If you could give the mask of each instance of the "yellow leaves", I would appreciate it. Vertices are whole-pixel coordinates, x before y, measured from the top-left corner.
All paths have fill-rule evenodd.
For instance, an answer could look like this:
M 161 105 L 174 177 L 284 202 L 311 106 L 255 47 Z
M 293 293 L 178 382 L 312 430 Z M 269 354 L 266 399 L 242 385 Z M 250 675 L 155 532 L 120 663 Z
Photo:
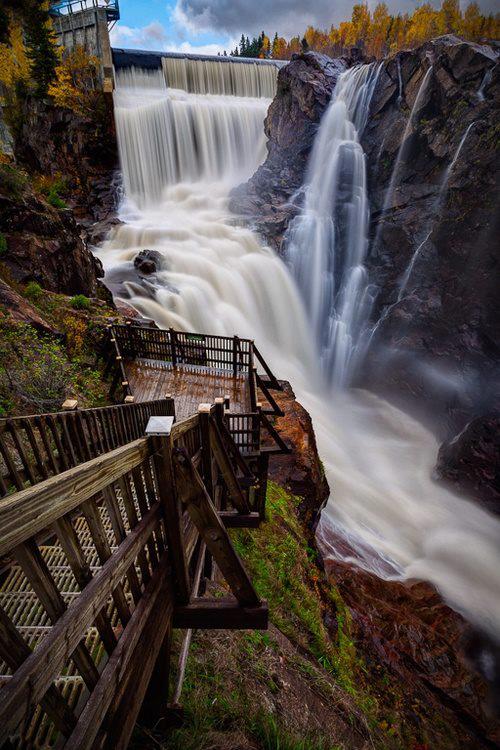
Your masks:
M 30 64 L 26 54 L 26 49 L 24 45 L 22 26 L 18 19 L 10 14 L 9 31 L 9 42 L 4 44 L 0 44 L 0 82 L 8 88 L 12 87 L 16 81 L 21 80 L 27 81 L 29 78 L 30 68 Z
M 470 2 L 462 15 L 458 0 L 442 0 L 441 9 L 435 9 L 429 1 L 417 7 L 411 16 L 407 14 L 390 15 L 385 2 L 379 2 L 371 12 L 367 3 L 360 2 L 353 5 L 351 20 L 342 22 L 336 27 L 332 26 L 328 32 L 309 26 L 303 34 L 309 48 L 333 56 L 345 54 L 351 46 L 359 46 L 370 56 L 380 58 L 391 52 L 395 52 L 401 49 L 416 47 L 440 34 L 453 33 L 461 35 L 468 40 L 477 41 L 484 37 L 494 39 L 500 37 L 500 15 L 482 16 L 476 1 Z M 300 37 L 294 37 L 288 42 L 279 36 L 272 44 L 272 57 L 276 59 L 289 59 L 293 53 L 301 50 Z
M 78 47 L 69 52 L 64 52 L 60 63 L 56 68 L 56 80 L 49 86 L 48 93 L 53 99 L 56 105 L 83 115 L 91 113 L 94 107 L 97 95 L 99 60 L 94 56 L 88 55 L 83 47 Z

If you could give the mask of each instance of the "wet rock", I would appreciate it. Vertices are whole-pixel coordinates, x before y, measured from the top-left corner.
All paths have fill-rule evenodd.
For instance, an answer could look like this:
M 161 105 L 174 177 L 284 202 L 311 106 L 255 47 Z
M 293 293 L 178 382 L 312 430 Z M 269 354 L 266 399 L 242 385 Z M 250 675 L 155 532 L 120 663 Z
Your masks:
M 442 445 L 439 452 L 436 470 L 437 476 L 465 490 L 483 502 L 488 509 L 495 513 L 500 515 L 500 411 L 479 417 L 468 423 L 461 433 Z
M 423 582 L 403 583 L 382 580 L 367 572 L 337 560 L 326 560 L 326 568 L 352 615 L 356 645 L 364 655 L 368 669 L 374 673 L 385 669 L 394 697 L 403 689 L 405 700 L 398 699 L 398 709 L 406 718 L 407 726 L 436 733 L 430 747 L 485 748 L 495 746 L 500 740 L 500 726 L 492 711 L 495 704 L 496 679 L 498 664 L 485 674 L 479 663 L 484 649 L 495 660 L 498 656 L 498 649 L 487 636 L 473 631 L 458 614 L 445 605 L 432 586 Z M 445 736 L 439 739 L 440 727 L 426 724 L 433 713 L 446 725 Z M 445 738 L 449 744 L 441 744 Z
M 102 264 L 93 256 L 81 236 L 80 230 L 71 211 L 55 209 L 30 191 L 21 196 L 15 198 L 0 194 L 0 228 L 7 240 L 7 252 L 2 255 L 2 261 L 15 281 L 23 283 L 35 281 L 48 290 L 66 294 L 75 294 L 82 293 L 88 296 L 97 296 L 99 284 L 98 279 L 103 276 Z
M 468 43 L 450 35 L 428 42 L 417 50 L 401 52 L 384 62 L 374 94 L 369 121 L 361 141 L 366 152 L 371 210 L 370 245 L 367 264 L 370 277 L 378 291 L 372 322 L 379 323 L 362 385 L 407 401 L 420 412 L 441 438 L 449 440 L 472 419 L 498 406 L 500 346 L 500 312 L 496 284 L 500 268 L 498 187 L 500 183 L 498 143 L 495 133 L 500 101 L 500 74 L 496 51 L 491 46 Z M 404 156 L 395 170 L 399 150 L 406 127 L 407 135 Z M 489 81 L 484 101 L 477 94 L 487 73 Z M 410 113 L 420 90 L 419 107 L 409 124 Z M 411 264 L 413 268 L 402 293 L 401 285 Z M 424 91 L 421 84 L 431 64 L 432 68 Z M 397 81 L 401 72 L 401 90 Z
M 134 266 L 139 273 L 149 275 L 161 269 L 163 259 L 160 253 L 153 250 L 145 249 L 140 251 L 134 259 Z
M 323 468 L 318 455 L 314 431 L 310 415 L 297 400 L 289 383 L 283 383 L 283 392 L 273 391 L 273 396 L 283 412 L 285 416 L 277 418 L 275 425 L 281 436 L 292 449 L 292 454 L 275 456 L 270 464 L 270 479 L 301 498 L 300 510 L 303 519 L 310 529 L 315 529 L 321 509 L 328 499 L 329 491 Z

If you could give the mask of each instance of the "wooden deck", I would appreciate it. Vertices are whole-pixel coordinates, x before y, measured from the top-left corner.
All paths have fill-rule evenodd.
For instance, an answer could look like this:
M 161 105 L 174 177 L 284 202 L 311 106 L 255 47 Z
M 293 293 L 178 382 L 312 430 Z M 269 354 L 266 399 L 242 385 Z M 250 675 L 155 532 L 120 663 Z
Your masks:
M 251 411 L 249 378 L 247 373 L 238 373 L 235 377 L 230 371 L 199 366 L 178 364 L 174 367 L 171 363 L 145 359 L 125 360 L 124 364 L 127 380 L 136 402 L 143 402 L 160 399 L 169 394 L 175 399 L 176 415 L 177 420 L 181 420 L 196 413 L 201 403 L 214 403 L 214 399 L 229 396 L 231 411 L 239 413 Z

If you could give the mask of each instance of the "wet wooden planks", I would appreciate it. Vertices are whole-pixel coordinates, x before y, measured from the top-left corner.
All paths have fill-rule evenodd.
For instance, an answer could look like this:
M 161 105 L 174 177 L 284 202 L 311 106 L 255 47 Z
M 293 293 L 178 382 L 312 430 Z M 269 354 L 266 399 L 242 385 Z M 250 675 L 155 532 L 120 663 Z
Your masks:
M 200 403 L 214 403 L 215 398 L 230 396 L 231 412 L 241 412 L 250 411 L 250 391 L 248 374 L 238 374 L 235 378 L 231 372 L 180 364 L 174 367 L 170 364 L 151 360 L 138 359 L 124 362 L 128 381 L 136 402 L 155 400 L 170 393 L 175 400 L 176 417 L 179 421 L 197 412 Z

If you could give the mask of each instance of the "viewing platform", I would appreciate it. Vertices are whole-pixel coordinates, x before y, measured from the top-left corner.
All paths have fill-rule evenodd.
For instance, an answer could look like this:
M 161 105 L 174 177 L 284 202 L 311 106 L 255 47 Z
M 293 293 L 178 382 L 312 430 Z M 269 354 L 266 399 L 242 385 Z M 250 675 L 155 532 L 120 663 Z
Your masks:
M 126 403 L 95 409 L 78 409 L 76 400 L 68 400 L 60 412 L 0 420 L 0 730 L 0 747 L 31 748 L 126 748 L 140 710 L 145 721 L 155 722 L 168 715 L 171 702 L 179 704 L 192 628 L 257 629 L 267 628 L 267 605 L 259 597 L 232 544 L 227 528 L 244 527 L 256 530 L 264 517 L 269 456 L 289 450 L 272 425 L 271 415 L 280 413 L 271 391 L 281 387 L 251 340 L 152 329 L 132 324 L 111 327 L 105 374 L 112 377 L 110 396 Z M 169 693 L 172 629 L 184 630 L 174 691 Z M 205 596 L 205 582 L 214 578 L 216 572 L 221 591 L 220 597 Z

